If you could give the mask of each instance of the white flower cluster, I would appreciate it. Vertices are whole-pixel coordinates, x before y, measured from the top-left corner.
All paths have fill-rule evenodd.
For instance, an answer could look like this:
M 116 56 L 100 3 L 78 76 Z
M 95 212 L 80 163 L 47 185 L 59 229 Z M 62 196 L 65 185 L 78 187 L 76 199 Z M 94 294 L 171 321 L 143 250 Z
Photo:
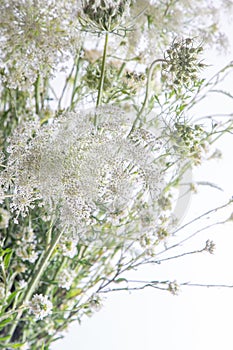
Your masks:
M 148 214 L 154 218 L 158 209 L 158 199 L 165 185 L 163 172 L 164 166 L 166 150 L 167 142 L 166 138 L 161 140 L 159 127 L 157 136 L 143 129 L 137 129 L 129 135 L 132 124 L 129 120 L 131 116 L 122 110 L 112 106 L 91 110 L 66 113 L 52 124 L 48 124 L 42 127 L 35 123 L 28 123 L 17 130 L 10 140 L 8 164 L 3 174 L 6 189 L 11 188 L 13 198 L 11 208 L 17 212 L 23 214 L 39 200 L 53 211 L 59 213 L 60 223 L 67 232 L 74 233 L 74 237 L 90 237 L 94 239 L 101 233 L 103 223 L 119 228 L 134 222 L 139 232 L 144 225 L 144 219 L 141 214 L 146 206 Z M 98 120 L 94 127 L 94 119 Z M 151 220 L 153 227 L 155 219 Z
M 71 286 L 76 275 L 75 271 L 70 270 L 66 269 L 63 269 L 61 273 L 59 275 L 57 279 L 58 285 L 60 288 L 64 288 L 68 290 L 69 290 Z
M 46 317 L 52 313 L 52 308 L 53 306 L 51 301 L 49 299 L 48 301 L 48 296 L 46 294 L 45 296 L 41 294 L 35 294 L 32 299 L 29 303 L 29 312 L 34 315 L 36 320 L 40 320 Z
M 39 252 L 36 250 L 37 240 L 36 242 L 36 237 L 32 229 L 28 229 L 26 232 L 22 232 L 16 235 L 17 241 L 16 256 L 23 261 L 28 261 L 32 263 L 33 263 L 37 260 Z
M 8 225 L 10 217 L 10 213 L 6 210 L 2 208 L 0 208 L 0 229 L 3 229 L 8 227 Z
M 46 76 L 51 70 L 56 68 L 59 63 L 65 61 L 69 52 L 74 52 L 79 44 L 79 36 L 76 29 L 77 21 L 77 6 L 74 0 L 69 1 L 65 0 L 39 0 L 35 1 L 31 0 L 0 0 L 0 11 L 1 15 L 0 26 L 0 71 L 2 80 L 9 88 L 24 90 L 29 89 L 36 80 L 38 75 Z
M 59 247 L 61 251 L 62 255 L 68 257 L 72 259 L 77 253 L 77 249 L 76 244 L 77 246 L 77 242 L 76 240 L 72 238 L 72 240 L 70 237 L 62 236 L 59 242 Z

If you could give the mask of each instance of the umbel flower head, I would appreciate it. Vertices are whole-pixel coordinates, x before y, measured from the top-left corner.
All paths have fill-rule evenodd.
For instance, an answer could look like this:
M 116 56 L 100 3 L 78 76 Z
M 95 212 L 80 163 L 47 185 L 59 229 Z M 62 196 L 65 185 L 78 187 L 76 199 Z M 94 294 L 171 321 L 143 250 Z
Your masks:
M 174 40 L 170 48 L 165 52 L 164 59 L 165 61 L 162 66 L 164 74 L 164 79 L 169 81 L 178 86 L 186 85 L 187 86 L 194 81 L 197 80 L 197 73 L 200 69 L 204 67 L 205 65 L 199 61 L 198 56 L 204 49 L 199 45 L 195 46 L 193 39 L 187 38 L 186 39 Z
M 46 75 L 56 68 L 59 63 L 65 61 L 71 51 L 75 52 L 79 44 L 79 36 L 76 29 L 77 15 L 77 6 L 74 0 L 69 1 L 65 0 L 39 0 L 35 1 L 31 0 L 0 0 L 0 11 L 1 15 L 0 24 L 0 78 L 9 88 L 24 90 L 30 88 L 37 78 L 38 74 L 43 76 Z
M 129 15 L 129 9 L 131 0 L 81 0 L 81 8 L 80 21 L 83 26 L 88 28 L 88 25 L 97 31 L 105 31 L 112 32 L 119 29 L 124 20 L 125 16 Z
M 167 140 L 160 138 L 161 130 L 157 131 L 157 135 L 143 129 L 137 129 L 129 135 L 132 123 L 130 120 L 131 116 L 120 109 L 106 106 L 101 108 L 67 113 L 55 120 L 53 124 L 48 124 L 41 127 L 38 123 L 30 122 L 18 128 L 9 141 L 10 145 L 8 149 L 9 154 L 7 166 L 3 172 L 2 177 L 6 189 L 10 188 L 13 199 L 10 208 L 20 214 L 25 215 L 30 207 L 34 206 L 38 201 L 58 215 L 60 223 L 67 231 L 83 239 L 104 235 L 103 226 L 110 228 L 112 233 L 115 229 L 120 235 L 126 226 L 133 231 L 141 233 L 145 230 L 155 229 L 156 213 L 158 209 L 158 198 L 165 186 L 164 165 L 168 157 L 162 156 L 166 154 Z M 93 120 L 98 119 L 95 127 Z

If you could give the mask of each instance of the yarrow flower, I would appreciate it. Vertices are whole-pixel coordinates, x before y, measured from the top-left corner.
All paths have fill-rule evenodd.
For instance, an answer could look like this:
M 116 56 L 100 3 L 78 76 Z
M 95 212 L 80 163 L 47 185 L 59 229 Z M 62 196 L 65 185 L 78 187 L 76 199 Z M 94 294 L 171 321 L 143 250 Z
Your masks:
M 51 301 L 49 300 L 47 295 L 37 294 L 35 294 L 32 299 L 29 303 L 29 312 L 34 315 L 36 320 L 40 320 L 46 317 L 52 313 L 52 308 L 53 306 Z
M 0 28 L 0 79 L 10 88 L 22 90 L 30 89 L 33 84 L 36 80 L 38 75 L 43 76 L 51 75 L 51 70 L 55 69 L 60 62 L 66 61 L 70 53 L 75 51 L 79 45 L 79 36 L 76 29 L 77 21 L 77 6 L 75 1 L 53 0 L 40 0 L 36 1 L 28 0 L 0 0 L 0 11 L 1 15 Z

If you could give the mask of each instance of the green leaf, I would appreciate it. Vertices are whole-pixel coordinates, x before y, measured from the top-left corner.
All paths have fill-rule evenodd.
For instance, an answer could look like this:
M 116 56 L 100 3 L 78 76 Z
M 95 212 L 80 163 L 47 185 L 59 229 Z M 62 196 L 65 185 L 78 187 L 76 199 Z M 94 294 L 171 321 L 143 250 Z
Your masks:
M 114 279 L 114 283 L 118 283 L 127 282 L 129 281 L 125 278 L 119 278 L 115 280 Z
M 4 341 L 9 339 L 11 337 L 9 334 L 8 336 L 2 337 L 0 337 L 0 342 L 4 342 Z
M 22 292 L 19 290 L 15 290 L 17 291 L 12 292 L 7 299 L 7 303 L 10 304 L 10 303 L 15 297 L 19 292 Z
M 5 270 L 7 270 L 9 266 L 11 258 L 13 252 L 10 250 L 10 251 L 6 253 L 3 260 L 4 264 Z
M 11 249 L 10 248 L 6 248 L 5 250 L 1 248 L 0 249 L 0 256 L 4 256 L 6 254 L 11 252 Z
M 6 327 L 4 326 L 11 322 L 13 318 L 12 319 L 12 315 L 11 317 L 7 318 L 0 322 L 0 329 L 4 327 Z
M 21 347 L 26 343 L 8 343 L 7 346 L 7 348 L 14 349 L 16 349 Z M 0 348 L 6 349 L 6 345 L 2 344 L 4 345 L 0 344 Z
M 81 288 L 77 288 L 77 289 L 70 290 L 67 294 L 67 298 L 69 299 L 77 296 L 81 294 L 82 293 L 82 289 Z

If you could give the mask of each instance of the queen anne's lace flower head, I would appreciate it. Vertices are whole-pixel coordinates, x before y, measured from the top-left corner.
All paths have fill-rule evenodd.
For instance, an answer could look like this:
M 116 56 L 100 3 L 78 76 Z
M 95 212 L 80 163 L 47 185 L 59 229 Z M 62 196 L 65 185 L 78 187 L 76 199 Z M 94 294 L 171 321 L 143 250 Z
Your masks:
M 155 135 L 148 131 L 140 128 L 129 134 L 132 124 L 131 115 L 118 108 L 104 106 L 98 109 L 66 113 L 52 124 L 48 124 L 41 127 L 36 123 L 29 123 L 18 128 L 10 140 L 8 164 L 4 172 L 6 181 L 5 188 L 11 187 L 13 197 L 11 208 L 19 214 L 23 214 L 38 201 L 51 211 L 58 214 L 60 224 L 68 234 L 84 239 L 96 239 L 103 235 L 108 236 L 106 230 L 103 233 L 103 227 L 109 227 L 111 232 L 121 236 L 125 231 L 142 233 L 143 230 L 155 230 L 156 214 L 158 210 L 158 199 L 165 185 L 164 166 L 167 140 L 161 141 L 159 128 Z M 151 219 L 149 227 L 145 225 L 144 214 L 145 210 Z M 96 117 L 97 125 L 93 122 Z
M 2 75 L 2 80 L 11 88 L 17 88 L 21 90 L 30 88 L 36 80 L 38 75 L 45 76 L 58 66 L 59 63 L 67 60 L 70 51 L 75 52 L 79 44 L 79 35 L 76 29 L 77 19 L 77 6 L 74 0 L 69 1 L 63 0 L 39 0 L 35 1 L 31 0 L 0 0 L 0 7 L 1 18 L 0 23 L 0 72 Z

